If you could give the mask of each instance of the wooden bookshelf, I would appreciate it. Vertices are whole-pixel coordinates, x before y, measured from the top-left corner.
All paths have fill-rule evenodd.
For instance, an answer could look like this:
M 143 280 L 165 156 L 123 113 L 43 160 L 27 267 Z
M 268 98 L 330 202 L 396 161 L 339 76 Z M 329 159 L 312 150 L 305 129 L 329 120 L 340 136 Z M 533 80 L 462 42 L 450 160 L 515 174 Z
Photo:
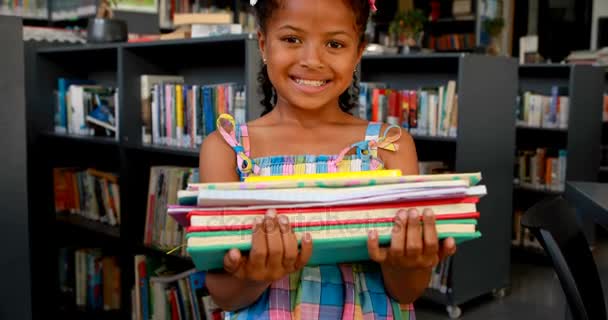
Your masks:
M 86 230 L 98 234 L 103 235 L 114 238 L 120 238 L 120 228 L 117 226 L 112 226 L 107 224 L 92 220 L 76 214 L 57 213 L 56 218 L 57 222 Z

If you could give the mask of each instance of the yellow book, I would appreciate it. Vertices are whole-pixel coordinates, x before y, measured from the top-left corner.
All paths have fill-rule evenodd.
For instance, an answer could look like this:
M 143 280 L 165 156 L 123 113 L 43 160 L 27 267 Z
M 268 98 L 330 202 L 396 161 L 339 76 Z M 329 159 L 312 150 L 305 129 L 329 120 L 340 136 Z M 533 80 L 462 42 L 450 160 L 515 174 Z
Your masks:
M 321 173 L 311 174 L 299 174 L 283 176 L 250 176 L 245 179 L 245 182 L 270 182 L 275 181 L 298 180 L 298 181 L 307 180 L 334 179 L 354 178 L 385 177 L 398 177 L 402 176 L 402 172 L 399 170 L 372 170 L 374 171 L 350 172 Z

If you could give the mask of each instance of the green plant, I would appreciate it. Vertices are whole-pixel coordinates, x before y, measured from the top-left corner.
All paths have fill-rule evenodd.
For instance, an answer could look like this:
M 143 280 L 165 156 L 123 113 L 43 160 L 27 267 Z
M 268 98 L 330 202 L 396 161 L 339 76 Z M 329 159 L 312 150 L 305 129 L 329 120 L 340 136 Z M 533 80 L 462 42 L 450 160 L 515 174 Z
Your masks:
M 504 26 L 504 19 L 500 17 L 497 18 L 484 20 L 483 24 L 486 31 L 491 37 L 495 37 L 497 36 L 501 33 Z
M 98 7 L 96 17 L 99 18 L 104 18 L 108 19 L 113 17 L 113 13 L 112 6 L 116 6 L 120 0 L 101 0 Z
M 427 19 L 422 10 L 418 9 L 413 9 L 413 10 L 397 12 L 394 18 L 391 22 L 389 26 L 389 34 L 399 37 L 405 36 L 415 38 L 422 32 Z

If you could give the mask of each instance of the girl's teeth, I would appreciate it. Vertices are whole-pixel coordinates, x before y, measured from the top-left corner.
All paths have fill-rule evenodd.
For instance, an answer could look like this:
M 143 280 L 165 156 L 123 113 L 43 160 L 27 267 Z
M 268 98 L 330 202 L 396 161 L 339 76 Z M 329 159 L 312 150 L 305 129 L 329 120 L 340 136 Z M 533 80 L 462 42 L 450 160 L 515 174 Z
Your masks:
M 312 86 L 320 87 L 326 83 L 326 81 L 316 81 L 310 80 L 296 79 L 296 82 L 301 85 Z

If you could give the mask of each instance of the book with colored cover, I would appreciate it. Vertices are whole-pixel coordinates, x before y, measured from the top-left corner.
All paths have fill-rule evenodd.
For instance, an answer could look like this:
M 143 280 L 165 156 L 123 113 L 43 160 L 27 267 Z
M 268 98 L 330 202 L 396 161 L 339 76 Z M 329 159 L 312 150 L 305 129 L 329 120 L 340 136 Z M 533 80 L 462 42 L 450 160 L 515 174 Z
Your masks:
M 405 202 L 374 204 L 349 205 L 330 207 L 284 208 L 277 209 L 277 214 L 286 216 L 289 220 L 292 227 L 304 227 L 372 223 L 382 223 L 394 221 L 396 212 L 400 210 L 416 209 L 420 212 L 427 208 L 432 209 L 438 220 L 461 219 L 475 219 L 479 217 L 476 206 L 479 198 L 471 197 L 459 199 L 448 199 L 429 201 Z M 200 210 L 193 210 L 188 213 L 187 218 L 191 223 L 186 232 L 245 230 L 252 229 L 255 217 L 264 216 L 266 209 L 221 210 L 204 211 Z
M 362 261 L 367 260 L 367 237 L 370 230 L 378 230 L 380 245 L 389 245 L 395 217 L 399 209 L 417 208 L 420 212 L 430 207 L 437 215 L 436 226 L 439 238 L 453 237 L 459 243 L 481 237 L 481 232 L 477 228 L 477 220 L 481 214 L 477 211 L 477 203 L 486 193 L 486 187 L 478 184 L 481 179 L 481 173 L 404 176 L 387 174 L 381 175 L 308 175 L 277 179 L 267 178 L 236 183 L 190 184 L 178 193 L 178 205 L 168 207 L 168 213 L 186 228 L 186 249 L 198 270 L 210 270 L 222 267 L 224 254 L 231 248 L 237 248 L 246 252 L 250 249 L 252 224 L 256 217 L 263 216 L 269 208 L 275 208 L 278 215 L 287 215 L 299 242 L 305 232 L 310 232 L 313 239 L 314 251 L 308 265 Z
M 368 254 L 367 245 L 369 231 L 373 229 L 378 232 L 379 243 L 385 246 L 390 244 L 391 234 L 394 223 L 378 223 L 374 224 L 354 224 L 339 226 L 325 226 L 294 228 L 294 232 L 299 243 L 306 232 L 310 233 L 313 241 L 313 250 L 308 265 L 332 264 L 336 263 L 365 261 L 370 259 Z M 251 230 L 242 230 L 240 231 L 194 232 L 187 234 L 187 251 L 191 256 L 196 268 L 200 270 L 222 269 L 224 256 L 229 249 L 236 248 L 246 253 L 251 247 Z M 477 219 L 463 219 L 459 220 L 437 220 L 436 224 L 439 240 L 448 237 L 453 237 L 457 244 L 470 240 L 481 237 L 481 233 L 476 230 Z

